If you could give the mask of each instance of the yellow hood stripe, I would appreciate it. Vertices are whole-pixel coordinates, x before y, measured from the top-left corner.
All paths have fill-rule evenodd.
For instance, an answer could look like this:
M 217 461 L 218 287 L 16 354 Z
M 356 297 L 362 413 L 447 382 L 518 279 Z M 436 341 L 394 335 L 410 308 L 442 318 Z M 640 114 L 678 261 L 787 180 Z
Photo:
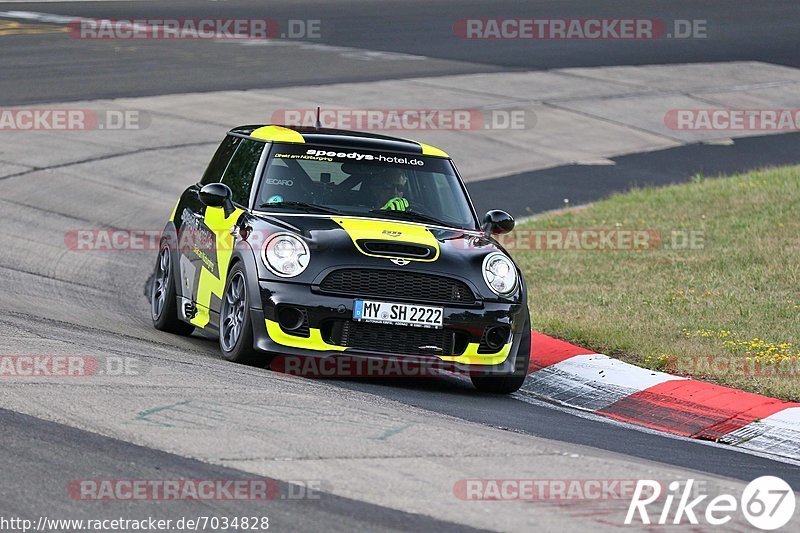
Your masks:
M 406 258 L 412 261 L 434 262 L 438 259 L 440 252 L 439 243 L 433 234 L 424 226 L 391 221 L 381 221 L 369 219 L 342 217 L 334 217 L 332 220 L 342 227 L 350 237 L 356 247 L 362 254 L 374 257 L 381 257 L 392 258 L 396 256 L 368 253 L 357 244 L 359 240 L 380 240 L 390 242 L 397 242 L 418 244 L 432 247 L 435 251 L 434 258 L 420 259 Z

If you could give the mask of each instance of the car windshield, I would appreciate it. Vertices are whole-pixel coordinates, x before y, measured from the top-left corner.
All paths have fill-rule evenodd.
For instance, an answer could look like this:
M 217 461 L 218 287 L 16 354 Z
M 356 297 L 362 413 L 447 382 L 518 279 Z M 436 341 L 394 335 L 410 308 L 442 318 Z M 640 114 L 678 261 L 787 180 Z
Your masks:
M 257 209 L 287 212 L 320 213 L 367 216 L 450 226 L 472 230 L 476 229 L 476 221 L 460 182 L 450 161 L 446 159 L 409 154 L 303 145 L 275 144 L 272 148 L 256 200 Z

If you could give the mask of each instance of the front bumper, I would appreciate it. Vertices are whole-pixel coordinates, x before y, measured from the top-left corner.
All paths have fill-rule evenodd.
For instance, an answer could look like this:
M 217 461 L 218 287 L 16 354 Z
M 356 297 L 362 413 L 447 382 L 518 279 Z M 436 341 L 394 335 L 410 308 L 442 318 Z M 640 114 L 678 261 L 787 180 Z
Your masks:
M 269 354 L 323 358 L 345 355 L 367 359 L 400 358 L 422 364 L 434 364 L 474 374 L 509 374 L 515 372 L 517 357 L 528 327 L 526 305 L 480 300 L 470 305 L 443 305 L 443 330 L 366 323 L 352 321 L 354 297 L 320 293 L 308 285 L 288 282 L 261 281 L 259 285 L 262 309 L 251 308 L 255 348 Z M 304 326 L 295 331 L 287 331 L 279 324 L 278 313 L 287 306 L 301 309 L 306 314 Z M 498 349 L 492 349 L 487 343 L 485 337 L 488 327 L 505 327 L 507 331 L 506 342 Z M 392 302 L 392 299 L 368 296 L 367 299 Z

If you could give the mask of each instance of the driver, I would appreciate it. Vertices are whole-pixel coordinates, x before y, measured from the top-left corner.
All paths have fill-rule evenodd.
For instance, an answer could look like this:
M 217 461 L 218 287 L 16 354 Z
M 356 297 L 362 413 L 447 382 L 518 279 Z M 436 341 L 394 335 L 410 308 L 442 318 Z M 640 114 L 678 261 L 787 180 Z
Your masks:
M 403 170 L 399 168 L 391 168 L 384 172 L 370 177 L 367 183 L 368 191 L 371 198 L 371 203 L 381 210 L 391 210 L 406 211 L 409 207 L 409 203 L 407 199 L 403 197 L 406 184 L 408 180 Z

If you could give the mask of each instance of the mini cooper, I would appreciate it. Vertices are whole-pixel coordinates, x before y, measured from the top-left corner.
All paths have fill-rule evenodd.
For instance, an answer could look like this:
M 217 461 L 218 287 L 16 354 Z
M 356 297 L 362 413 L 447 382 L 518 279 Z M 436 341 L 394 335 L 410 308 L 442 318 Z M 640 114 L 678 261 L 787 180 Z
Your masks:
M 426 144 L 375 134 L 318 128 L 268 125 L 238 127 L 228 132 L 199 182 L 184 190 L 163 232 L 150 293 L 152 319 L 157 329 L 187 336 L 197 329 L 218 339 L 222 355 L 229 361 L 265 365 L 276 356 L 307 358 L 351 357 L 431 363 L 468 374 L 477 390 L 498 393 L 516 392 L 527 375 L 532 340 L 525 282 L 517 266 L 493 236 L 511 231 L 515 222 L 508 213 L 495 209 L 479 219 L 454 164 L 444 151 Z

